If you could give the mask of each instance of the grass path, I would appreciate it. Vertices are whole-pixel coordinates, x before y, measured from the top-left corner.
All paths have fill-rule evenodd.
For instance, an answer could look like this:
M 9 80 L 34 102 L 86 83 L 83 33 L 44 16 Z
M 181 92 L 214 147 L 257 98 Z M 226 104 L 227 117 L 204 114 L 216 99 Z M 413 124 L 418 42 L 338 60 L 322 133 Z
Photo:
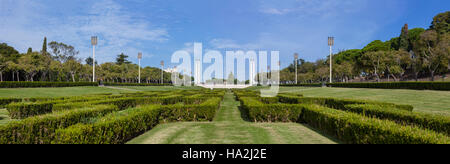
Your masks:
M 225 97 L 220 108 L 215 117 L 213 122 L 199 123 L 201 122 L 184 122 L 163 124 L 159 125 L 152 130 L 130 141 L 129 144 L 323 144 L 336 143 L 336 142 L 328 138 L 304 125 L 293 123 L 255 123 L 247 122 L 242 119 L 238 106 L 239 107 L 240 103 L 234 99 L 234 95 L 230 92 L 225 95 Z

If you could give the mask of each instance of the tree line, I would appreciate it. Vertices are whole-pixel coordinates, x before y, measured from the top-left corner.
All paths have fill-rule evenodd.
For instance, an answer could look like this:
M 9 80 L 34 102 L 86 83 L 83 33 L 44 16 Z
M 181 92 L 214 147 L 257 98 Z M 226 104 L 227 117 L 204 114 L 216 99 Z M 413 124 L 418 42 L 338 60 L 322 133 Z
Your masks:
M 0 43 L 0 81 L 40 81 L 63 82 L 88 82 L 92 81 L 93 59 L 90 57 L 86 59 L 83 65 L 82 60 L 78 57 L 79 53 L 73 46 L 54 41 L 48 43 L 45 37 L 41 51 L 34 51 L 30 47 L 26 53 L 20 53 L 14 48 L 4 43 Z M 108 62 L 101 64 L 96 63 L 96 80 L 101 80 L 107 82 L 136 83 L 140 81 L 143 83 L 161 83 L 161 69 L 152 67 L 141 68 L 141 79 L 138 79 L 138 65 L 127 60 L 128 56 L 123 53 L 117 55 L 116 62 Z M 171 79 L 171 73 L 164 72 L 164 83 L 170 83 Z
M 408 24 L 403 27 L 399 36 L 384 42 L 377 39 L 361 49 L 356 49 L 341 51 L 333 56 L 333 80 L 336 82 L 346 82 L 357 79 L 364 81 L 374 80 L 380 82 L 382 78 L 394 79 L 393 81 L 417 80 L 420 78 L 429 78 L 434 81 L 436 75 L 445 75 L 450 72 L 450 11 L 441 13 L 434 17 L 430 27 L 428 29 L 418 28 L 409 29 Z M 302 59 L 298 59 L 298 83 L 310 83 L 325 82 L 329 80 L 329 56 L 325 59 L 320 59 L 315 62 L 308 62 Z M 290 84 L 295 83 L 295 59 L 293 64 L 281 71 L 280 76 L 281 83 Z

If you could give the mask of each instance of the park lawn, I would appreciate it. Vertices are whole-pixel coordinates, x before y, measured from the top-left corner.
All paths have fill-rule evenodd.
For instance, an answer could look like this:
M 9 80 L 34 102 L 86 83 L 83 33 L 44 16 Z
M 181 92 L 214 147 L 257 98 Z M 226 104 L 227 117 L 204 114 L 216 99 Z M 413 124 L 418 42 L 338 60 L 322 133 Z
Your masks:
M 321 97 L 344 98 L 356 99 L 365 100 L 371 100 L 394 103 L 399 104 L 406 104 L 414 106 L 414 111 L 428 113 L 446 115 L 450 115 L 450 91 L 442 91 L 420 90 L 413 90 L 391 89 L 376 89 L 354 88 L 338 88 L 306 87 L 280 87 L 280 93 L 300 93 L 307 97 Z M 254 87 L 253 90 L 262 89 L 259 87 Z
M 248 122 L 242 119 L 241 114 L 238 107 L 240 103 L 234 99 L 233 93 L 229 92 L 226 95 L 216 116 L 212 122 L 184 122 L 161 124 L 150 131 L 128 142 L 128 144 L 331 144 L 339 142 L 332 138 L 327 137 L 305 125 L 294 123 L 254 123 Z

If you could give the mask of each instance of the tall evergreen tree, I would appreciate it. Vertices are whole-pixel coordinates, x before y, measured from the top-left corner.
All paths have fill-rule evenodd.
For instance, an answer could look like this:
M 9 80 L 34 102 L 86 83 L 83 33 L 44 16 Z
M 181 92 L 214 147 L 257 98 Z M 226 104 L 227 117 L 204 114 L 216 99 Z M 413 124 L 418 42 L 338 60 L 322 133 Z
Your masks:
M 27 51 L 28 54 L 33 52 L 32 48 L 30 46 Z
M 116 59 L 116 64 L 120 65 L 125 64 L 130 64 L 131 62 L 126 59 L 130 56 L 128 56 L 123 53 L 122 53 L 118 55 Z
M 43 55 L 47 54 L 47 39 L 45 36 L 44 39 L 42 50 L 42 54 L 45 54 Z
M 401 34 L 399 40 L 399 49 L 402 50 L 408 51 L 409 46 L 408 31 L 408 24 L 404 24 L 406 25 L 402 28 Z

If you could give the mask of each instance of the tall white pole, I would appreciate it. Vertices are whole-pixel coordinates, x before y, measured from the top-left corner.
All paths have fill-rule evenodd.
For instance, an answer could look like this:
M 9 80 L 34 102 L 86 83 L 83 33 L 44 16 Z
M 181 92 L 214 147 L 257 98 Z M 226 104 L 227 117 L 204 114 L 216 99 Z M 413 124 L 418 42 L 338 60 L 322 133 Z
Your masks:
M 334 82 L 332 80 L 332 61 L 333 63 L 332 57 L 333 53 L 332 55 L 332 47 L 334 44 L 334 37 L 328 37 L 328 44 L 330 48 L 330 77 L 329 75 L 330 79 L 330 83 Z
M 138 76 L 139 83 L 140 85 L 141 81 L 141 70 L 140 72 L 141 64 L 140 59 L 138 60 L 139 66 L 139 72 L 138 70 L 139 74 L 139 78 Z
M 98 37 L 96 36 L 92 36 L 91 39 L 91 43 L 93 47 L 93 64 L 92 62 L 93 66 L 93 72 L 92 81 L 95 82 L 95 65 L 96 67 L 95 58 L 95 48 L 98 42 Z
M 95 44 L 93 47 L 93 79 L 92 79 L 94 83 L 95 81 Z
M 330 46 L 330 83 L 332 83 L 332 61 L 333 63 L 332 56 L 332 46 Z

